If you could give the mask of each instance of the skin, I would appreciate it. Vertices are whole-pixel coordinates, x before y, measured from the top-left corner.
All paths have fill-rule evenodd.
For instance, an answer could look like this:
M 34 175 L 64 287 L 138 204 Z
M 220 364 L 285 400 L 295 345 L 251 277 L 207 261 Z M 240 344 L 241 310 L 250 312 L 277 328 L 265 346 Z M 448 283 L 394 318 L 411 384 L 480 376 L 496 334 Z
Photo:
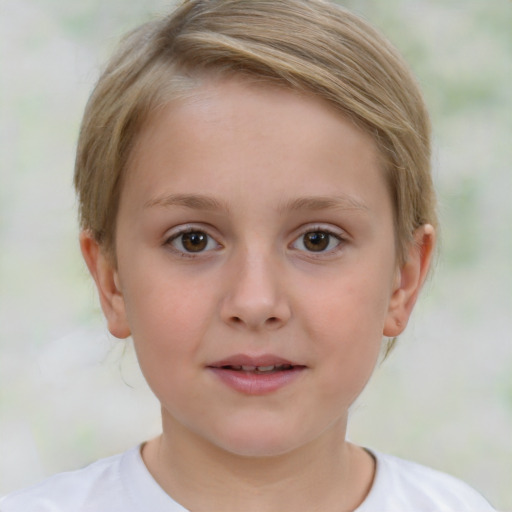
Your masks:
M 319 98 L 240 80 L 207 80 L 189 99 L 169 104 L 151 119 L 138 139 L 123 188 L 117 222 L 115 263 L 86 231 L 80 236 L 83 255 L 96 282 L 111 334 L 121 338 L 132 335 L 143 374 L 162 405 L 163 435 L 143 445 L 143 459 L 156 480 L 175 499 L 191 510 L 241 510 L 274 511 L 355 510 L 370 490 L 375 464 L 369 453 L 345 441 L 348 410 L 372 374 L 384 336 L 396 336 L 404 330 L 427 271 L 434 242 L 432 226 L 419 227 L 404 266 L 397 267 L 391 201 L 373 140 Z M 273 354 L 304 366 L 297 378 L 275 392 L 250 397 L 227 386 L 208 367 L 212 362 L 237 354 Z M 185 228 L 203 236 L 207 243 L 194 253 L 181 233 Z M 321 250 L 312 250 L 306 235 L 323 236 L 327 243 Z

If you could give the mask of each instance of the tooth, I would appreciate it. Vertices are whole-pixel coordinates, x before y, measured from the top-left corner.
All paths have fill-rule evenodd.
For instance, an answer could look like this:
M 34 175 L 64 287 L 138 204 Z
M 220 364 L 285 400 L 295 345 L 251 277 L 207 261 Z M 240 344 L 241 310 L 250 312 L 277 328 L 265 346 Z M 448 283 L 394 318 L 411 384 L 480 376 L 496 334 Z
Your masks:
M 242 366 L 241 369 L 243 369 L 245 371 L 254 371 L 256 368 L 256 366 Z
M 275 369 L 275 365 L 270 365 L 272 366 L 259 366 L 257 367 L 258 371 L 262 372 L 266 372 L 271 371 Z

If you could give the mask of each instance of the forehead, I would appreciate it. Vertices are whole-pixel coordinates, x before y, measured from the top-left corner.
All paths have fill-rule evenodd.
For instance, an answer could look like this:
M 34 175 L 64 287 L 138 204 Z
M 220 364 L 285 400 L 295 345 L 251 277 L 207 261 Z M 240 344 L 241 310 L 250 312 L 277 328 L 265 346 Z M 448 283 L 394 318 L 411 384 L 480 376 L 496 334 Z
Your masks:
M 228 180 L 239 191 L 258 185 L 262 176 L 272 180 L 272 190 L 277 196 L 307 188 L 307 182 L 315 183 L 316 193 L 323 196 L 331 195 L 332 183 L 328 176 L 344 173 L 350 167 L 354 180 L 359 182 L 358 195 L 371 175 L 381 184 L 385 185 L 377 148 L 371 136 L 343 116 L 328 102 L 313 95 L 270 84 L 236 78 L 206 79 L 182 98 L 173 100 L 150 116 L 138 137 L 127 172 L 126 185 L 136 183 L 136 188 L 154 196 L 162 187 L 171 187 L 173 193 L 211 193 Z M 320 166 L 324 171 L 321 179 L 315 179 Z
M 372 157 L 379 165 L 381 155 L 371 135 L 353 120 L 348 118 L 332 103 L 313 93 L 294 89 L 284 84 L 273 82 L 266 79 L 244 75 L 224 75 L 213 73 L 208 73 L 202 76 L 189 77 L 185 80 L 177 80 L 178 86 L 170 85 L 169 100 L 160 99 L 158 108 L 153 109 L 141 127 L 136 138 L 128 167 L 134 167 L 142 150 L 154 143 L 158 132 L 170 136 L 173 131 L 182 134 L 184 129 L 192 133 L 199 143 L 203 133 L 205 145 L 210 141 L 212 134 L 207 131 L 214 125 L 226 127 L 230 124 L 233 131 L 244 125 L 260 123 L 261 129 L 266 122 L 276 128 L 268 136 L 274 136 L 279 129 L 293 136 L 297 144 L 304 140 L 309 140 L 317 134 L 312 124 L 323 125 L 327 131 L 331 125 L 339 127 L 342 122 L 346 128 L 343 134 L 344 139 L 364 141 L 371 154 L 366 150 L 367 155 Z M 262 131 L 259 135 L 264 138 L 266 132 Z M 255 111 L 263 116 L 254 116 Z M 198 125 L 205 125 L 203 131 Z

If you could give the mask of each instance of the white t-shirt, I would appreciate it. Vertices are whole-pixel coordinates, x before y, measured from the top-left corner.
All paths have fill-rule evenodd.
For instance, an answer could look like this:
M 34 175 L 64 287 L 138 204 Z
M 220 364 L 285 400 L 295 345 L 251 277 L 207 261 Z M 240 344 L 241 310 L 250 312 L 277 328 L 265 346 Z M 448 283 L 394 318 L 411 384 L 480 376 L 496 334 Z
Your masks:
M 81 470 L 58 474 L 33 487 L 13 493 L 0 500 L 0 512 L 183 512 L 187 510 L 166 494 L 149 473 L 142 459 L 139 446 L 124 453 L 98 461 Z M 369 495 L 355 512 L 485 512 L 494 510 L 484 498 L 466 484 L 453 477 L 417 464 L 372 451 L 377 462 L 375 478 Z M 218 512 L 213 507 L 211 512 Z

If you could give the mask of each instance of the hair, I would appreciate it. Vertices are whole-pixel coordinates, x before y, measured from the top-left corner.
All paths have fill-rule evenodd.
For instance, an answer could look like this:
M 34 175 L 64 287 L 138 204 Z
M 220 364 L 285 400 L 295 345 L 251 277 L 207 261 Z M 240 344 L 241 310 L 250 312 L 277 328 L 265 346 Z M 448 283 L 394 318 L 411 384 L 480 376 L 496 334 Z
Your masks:
M 373 138 L 378 148 L 393 204 L 397 258 L 402 263 L 416 228 L 427 223 L 437 226 L 435 198 L 430 169 L 430 121 L 420 90 L 406 63 L 389 41 L 364 20 L 337 5 L 321 0 L 185 0 L 168 16 L 146 23 L 126 36 L 101 76 L 87 104 L 79 136 L 74 181 L 78 196 L 81 229 L 89 231 L 104 250 L 115 258 L 116 219 L 124 175 L 138 135 L 154 111 L 171 100 L 198 87 L 204 77 L 211 76 L 245 76 L 308 93 L 324 99 Z

